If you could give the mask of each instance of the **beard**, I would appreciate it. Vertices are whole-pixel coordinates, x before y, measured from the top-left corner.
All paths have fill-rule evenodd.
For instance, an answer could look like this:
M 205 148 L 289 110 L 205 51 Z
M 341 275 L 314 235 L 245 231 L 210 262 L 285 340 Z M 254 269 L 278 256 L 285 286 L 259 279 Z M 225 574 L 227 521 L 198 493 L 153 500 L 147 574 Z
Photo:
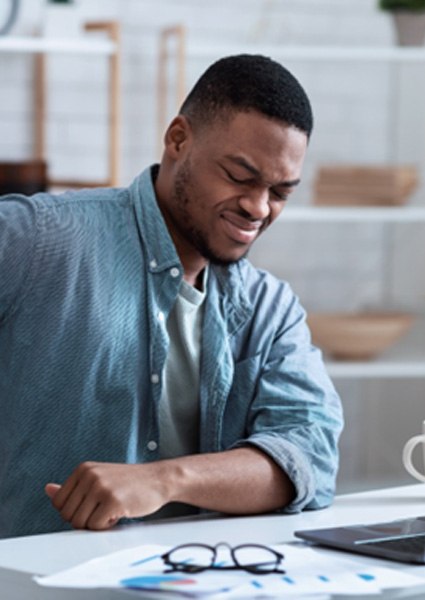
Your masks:
M 212 264 L 220 266 L 227 266 L 237 262 L 247 255 L 248 250 L 241 256 L 236 259 L 227 257 L 222 253 L 214 249 L 210 240 L 208 232 L 195 223 L 192 215 L 191 208 L 196 201 L 196 194 L 193 190 L 189 156 L 181 166 L 175 177 L 174 188 L 172 198 L 173 207 L 174 207 L 172 219 L 174 225 L 185 239 L 192 244 L 201 255 Z

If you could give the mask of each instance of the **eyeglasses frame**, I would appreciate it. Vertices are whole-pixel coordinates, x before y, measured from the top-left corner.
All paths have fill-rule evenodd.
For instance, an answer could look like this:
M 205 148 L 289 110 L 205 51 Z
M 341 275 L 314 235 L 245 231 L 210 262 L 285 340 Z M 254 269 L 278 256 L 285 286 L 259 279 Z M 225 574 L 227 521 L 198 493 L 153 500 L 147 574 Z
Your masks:
M 221 570 L 243 570 L 252 574 L 259 575 L 263 575 L 275 573 L 283 574 L 286 572 L 279 567 L 284 558 L 283 554 L 265 545 L 253 543 L 240 544 L 233 547 L 226 542 L 220 542 L 214 546 L 202 543 L 187 543 L 176 546 L 161 556 L 161 557 L 168 569 L 164 572 L 168 572 L 200 573 L 210 569 Z M 236 552 L 244 547 L 257 548 L 266 550 L 275 556 L 275 565 L 273 569 L 265 570 L 260 568 L 260 566 L 268 563 L 260 563 L 246 566 L 239 563 L 236 557 Z M 170 558 L 173 552 L 185 548 L 203 548 L 211 551 L 212 560 L 210 565 L 207 566 L 193 565 L 189 563 L 183 563 L 173 562 Z M 234 565 L 219 566 L 214 564 L 217 557 L 217 549 L 221 546 L 225 546 L 229 549 Z

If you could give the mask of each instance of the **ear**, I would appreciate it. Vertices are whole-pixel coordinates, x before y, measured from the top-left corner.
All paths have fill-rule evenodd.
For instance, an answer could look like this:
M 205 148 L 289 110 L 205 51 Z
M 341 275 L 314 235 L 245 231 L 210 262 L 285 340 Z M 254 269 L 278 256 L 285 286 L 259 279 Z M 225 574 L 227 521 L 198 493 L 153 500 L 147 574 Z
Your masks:
M 182 115 L 179 115 L 173 119 L 168 128 L 165 134 L 164 142 L 165 144 L 165 151 L 169 156 L 175 160 L 181 158 L 182 153 L 185 152 L 191 137 L 191 127 L 186 117 Z

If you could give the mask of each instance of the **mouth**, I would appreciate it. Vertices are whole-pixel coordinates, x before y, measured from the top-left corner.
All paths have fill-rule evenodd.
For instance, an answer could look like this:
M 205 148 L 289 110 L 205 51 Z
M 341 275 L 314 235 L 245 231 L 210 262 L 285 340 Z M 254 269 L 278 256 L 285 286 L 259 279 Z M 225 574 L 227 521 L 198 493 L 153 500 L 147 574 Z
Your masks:
M 260 220 L 251 221 L 234 212 L 226 211 L 221 216 L 225 232 L 229 238 L 238 243 L 246 245 L 252 243 L 259 234 L 264 224 L 264 222 Z

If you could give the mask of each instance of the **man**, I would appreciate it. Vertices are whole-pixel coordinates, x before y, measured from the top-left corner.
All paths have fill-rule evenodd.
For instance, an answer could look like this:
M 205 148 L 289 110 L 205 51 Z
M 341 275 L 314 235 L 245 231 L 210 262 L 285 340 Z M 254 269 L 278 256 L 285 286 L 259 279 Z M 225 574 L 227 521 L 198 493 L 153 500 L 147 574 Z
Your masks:
M 299 180 L 313 121 L 308 97 L 293 76 L 280 65 L 262 56 L 241 55 L 218 60 L 200 79 L 167 130 L 161 164 L 145 170 L 128 189 L 88 190 L 60 195 L 5 196 L 0 203 L 0 384 L 1 418 L 0 451 L 0 533 L 6 536 L 58 530 L 65 527 L 106 529 L 124 518 L 138 518 L 189 507 L 238 514 L 250 514 L 278 510 L 290 512 L 327 506 L 332 501 L 337 465 L 337 443 L 342 421 L 339 400 L 323 366 L 319 351 L 311 346 L 304 311 L 288 285 L 255 268 L 244 258 L 255 239 L 277 218 Z

